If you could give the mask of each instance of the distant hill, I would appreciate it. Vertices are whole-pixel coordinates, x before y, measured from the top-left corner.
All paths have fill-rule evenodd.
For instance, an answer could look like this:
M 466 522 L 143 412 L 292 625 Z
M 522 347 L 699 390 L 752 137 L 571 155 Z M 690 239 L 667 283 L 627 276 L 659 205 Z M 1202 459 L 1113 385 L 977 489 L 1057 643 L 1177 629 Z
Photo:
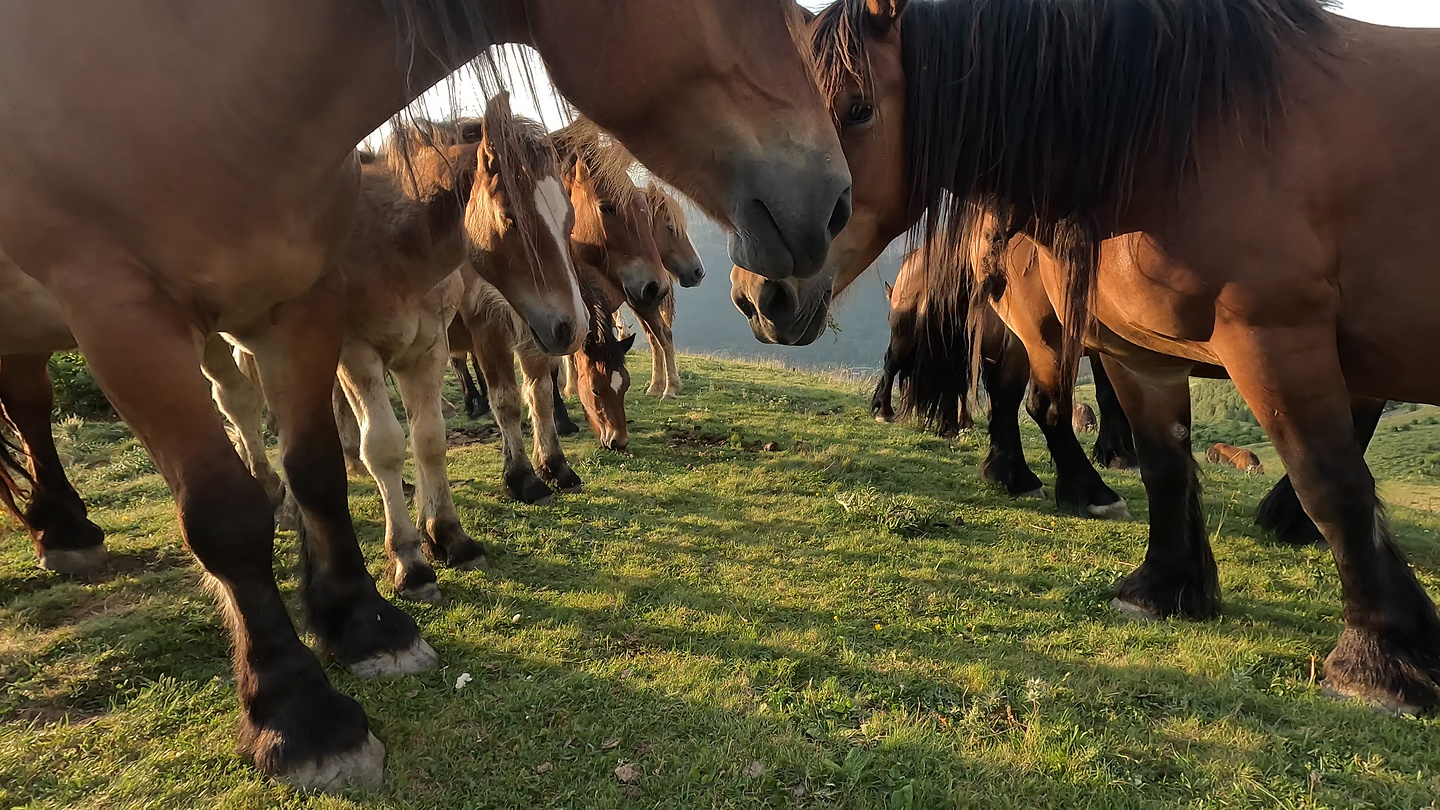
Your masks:
M 785 347 L 765 345 L 755 340 L 746 321 L 730 300 L 729 272 L 732 266 L 727 254 L 724 232 L 697 210 L 689 208 L 690 235 L 704 263 L 707 277 L 698 288 L 677 289 L 675 335 L 678 350 L 732 357 L 763 357 L 777 359 L 795 367 L 839 367 L 855 369 L 880 369 L 888 339 L 888 306 L 880 279 L 893 283 L 902 257 L 902 244 L 893 245 L 870 270 L 847 291 L 832 314 L 841 332 L 827 331 L 808 347 Z

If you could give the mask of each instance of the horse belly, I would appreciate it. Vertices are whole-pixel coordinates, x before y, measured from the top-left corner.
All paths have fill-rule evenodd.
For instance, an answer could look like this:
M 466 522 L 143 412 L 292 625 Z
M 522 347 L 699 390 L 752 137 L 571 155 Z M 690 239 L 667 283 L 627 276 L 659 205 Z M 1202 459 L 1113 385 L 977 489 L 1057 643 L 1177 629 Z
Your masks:
M 65 321 L 58 303 L 43 286 L 0 253 L 0 355 L 55 352 L 75 348 L 75 341 Z

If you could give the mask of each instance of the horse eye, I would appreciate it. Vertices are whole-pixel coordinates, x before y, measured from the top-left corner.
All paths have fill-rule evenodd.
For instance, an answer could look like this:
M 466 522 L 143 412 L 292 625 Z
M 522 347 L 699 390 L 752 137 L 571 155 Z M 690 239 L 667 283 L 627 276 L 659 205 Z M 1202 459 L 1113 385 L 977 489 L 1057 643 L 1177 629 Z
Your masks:
M 617 210 L 614 204 L 610 202 L 602 202 L 600 205 L 600 210 L 602 214 L 612 216 L 616 214 Z
M 856 126 L 868 123 L 874 116 L 874 105 L 862 98 L 853 99 L 846 111 L 842 125 L 847 126 Z

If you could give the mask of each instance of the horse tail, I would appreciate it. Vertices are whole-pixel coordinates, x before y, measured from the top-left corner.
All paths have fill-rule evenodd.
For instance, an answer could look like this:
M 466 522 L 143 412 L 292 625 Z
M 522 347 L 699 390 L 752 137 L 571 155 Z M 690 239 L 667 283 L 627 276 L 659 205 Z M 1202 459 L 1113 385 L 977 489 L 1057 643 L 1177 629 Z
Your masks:
M 906 361 L 897 363 L 895 375 L 899 388 L 899 413 L 918 417 L 927 430 L 939 431 L 955 425 L 971 391 L 973 364 L 979 353 L 971 350 L 978 344 L 970 328 L 976 320 L 970 317 L 968 292 L 961 296 L 950 290 L 927 283 L 915 309 L 912 348 Z M 939 255 L 939 251 L 926 247 L 926 263 L 941 261 L 965 261 L 964 255 Z M 972 274 L 968 267 L 946 269 L 945 273 L 964 278 Z
M 33 534 L 35 530 L 29 521 L 21 504 L 30 498 L 30 490 L 28 485 L 33 484 L 33 479 L 28 469 L 20 459 L 26 454 L 12 442 L 8 436 L 0 434 L 0 504 Z
M 1063 311 L 1063 327 L 1060 360 L 1061 381 L 1072 398 L 1078 374 L 1080 358 L 1084 355 L 1084 339 L 1090 328 L 1092 317 L 1090 304 L 1099 266 L 1101 239 L 1097 222 L 1087 216 L 1079 216 L 1063 220 L 1055 226 L 1053 241 L 1056 256 L 1068 280 L 1064 292 Z

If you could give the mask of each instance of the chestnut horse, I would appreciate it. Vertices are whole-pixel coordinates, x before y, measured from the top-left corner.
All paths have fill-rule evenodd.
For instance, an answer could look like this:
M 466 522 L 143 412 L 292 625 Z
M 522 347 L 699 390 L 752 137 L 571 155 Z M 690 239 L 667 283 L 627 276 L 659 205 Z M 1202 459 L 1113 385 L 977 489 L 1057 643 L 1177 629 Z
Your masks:
M 703 264 L 689 236 L 687 218 L 682 204 L 652 179 L 645 190 L 652 213 L 652 234 L 664 269 L 683 287 L 694 287 L 701 283 L 705 274 Z M 682 391 L 682 385 L 678 371 L 673 333 L 675 307 L 673 287 L 662 299 L 657 312 L 637 311 L 638 320 L 648 339 L 652 355 L 652 376 L 646 394 L 672 400 Z
M 1344 630 L 1324 666 L 1327 690 L 1407 712 L 1434 705 L 1440 676 L 1440 619 L 1384 520 L 1359 441 L 1351 394 L 1436 403 L 1440 396 L 1426 348 L 1440 339 L 1440 288 L 1420 268 L 1440 245 L 1430 223 L 1440 166 L 1428 151 L 1440 137 L 1440 106 L 1413 103 L 1440 80 L 1440 31 L 1390 29 L 1334 17 L 1316 0 L 1200 0 L 1179 4 L 1116 3 L 1096 0 L 1039 6 L 1022 0 L 842 1 L 823 13 L 814 27 L 820 67 L 849 158 L 870 176 L 857 178 L 858 223 L 879 223 L 899 233 L 922 216 L 930 232 L 950 228 L 952 252 L 966 252 L 982 218 L 996 215 L 1001 223 L 975 266 L 932 261 L 931 286 L 961 306 L 1002 293 L 1016 264 L 1012 233 L 1031 240 L 1043 289 L 1060 317 L 1061 365 L 1073 370 L 1083 342 L 1099 349 L 1133 428 L 1151 508 L 1149 546 L 1144 563 L 1120 583 L 1115 606 L 1140 616 L 1214 617 L 1222 602 L 1190 442 L 1189 375 L 1206 368 L 1226 371 L 1273 441 L 1301 502 L 1332 550 L 1343 586 Z M 834 257 L 862 266 L 889 241 L 882 227 L 861 227 Z
M 1208 462 L 1216 464 L 1224 464 L 1244 472 L 1254 474 L 1264 474 L 1263 466 L 1254 452 L 1247 449 L 1224 443 L 1216 443 L 1207 449 L 1205 455 Z
M 81 6 L 26 0 L 0 5 L 0 246 L 52 298 L 106 394 L 146 447 L 174 494 L 187 543 L 214 582 L 234 641 L 241 751 L 264 772 L 304 788 L 380 782 L 384 752 L 358 703 L 337 693 L 294 629 L 272 574 L 273 520 L 269 500 L 233 451 L 198 370 L 197 344 L 207 334 L 225 330 L 253 352 L 282 436 L 287 480 L 304 517 L 304 601 L 311 629 L 325 653 L 365 671 L 404 673 L 425 657 L 415 622 L 380 597 L 359 553 L 347 505 L 345 472 L 329 399 L 342 336 L 337 250 L 352 222 L 359 172 L 352 146 L 427 88 L 498 42 L 526 43 L 540 51 L 560 92 L 731 229 L 731 255 L 740 265 L 773 275 L 816 274 L 849 214 L 849 181 L 834 133 L 790 33 L 794 9 L 782 0 L 618 0 L 614 2 L 398 0 L 377 2 L 258 0 L 196 4 L 180 15 L 163 6 L 89 2 Z M 645 42 L 645 48 L 613 49 L 614 42 Z

